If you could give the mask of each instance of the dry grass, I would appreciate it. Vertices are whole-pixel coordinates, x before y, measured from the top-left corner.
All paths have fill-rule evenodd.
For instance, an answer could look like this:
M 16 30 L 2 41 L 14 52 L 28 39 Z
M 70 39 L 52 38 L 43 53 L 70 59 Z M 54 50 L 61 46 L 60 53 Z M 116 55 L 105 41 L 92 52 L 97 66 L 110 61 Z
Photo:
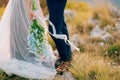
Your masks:
M 4 7 L 0 7 L 0 19 L 3 14 L 5 8 Z
M 90 52 L 82 53 L 82 54 L 77 52 L 75 54 L 74 52 L 73 62 L 72 60 L 71 67 L 69 69 L 70 72 L 74 75 L 77 80 L 119 80 L 120 78 L 120 69 L 111 67 L 109 63 L 109 61 L 105 60 L 101 57 L 99 56 L 95 56 L 89 53 Z
M 89 34 L 89 31 L 95 26 L 92 24 L 88 23 L 88 20 L 92 18 L 98 20 L 99 22 L 100 27 L 103 28 L 107 26 L 107 25 L 111 25 L 113 28 L 115 24 L 115 20 L 113 15 L 112 17 L 111 7 L 110 5 L 101 1 L 98 2 L 97 0 L 95 3 L 97 5 L 92 6 L 84 2 L 75 2 L 71 1 L 69 2 L 68 3 L 66 9 L 70 9 L 74 11 L 75 13 L 75 17 L 68 21 L 68 24 L 69 22 L 71 26 L 72 24 L 72 26 L 78 28 L 75 30 L 85 34 Z
M 73 20 L 72 21 L 73 25 L 79 24 L 80 26 L 80 24 L 84 24 L 84 22 L 86 22 L 92 15 L 91 7 L 86 3 L 84 2 L 68 2 L 66 9 L 70 9 L 74 11 L 75 11 L 75 16 Z M 76 4 L 77 4 L 77 5 L 76 6 Z
M 100 27 L 104 27 L 108 25 L 112 25 L 113 26 L 115 22 L 115 20 L 114 20 L 112 15 L 111 14 L 111 10 L 110 9 L 111 7 L 106 3 L 100 3 L 102 4 L 99 3 L 98 5 L 97 3 L 93 9 L 93 13 L 94 13 L 98 14 L 99 18 L 101 21 L 100 25 L 102 26 Z M 93 14 L 93 16 L 94 16 L 94 15 Z
M 116 37 L 115 41 L 111 41 L 110 43 L 105 43 L 104 47 L 99 46 L 99 42 L 102 42 L 102 40 L 98 38 L 94 38 L 94 39 L 89 38 L 89 34 L 88 34 L 94 26 L 92 24 L 88 24 L 87 22 L 90 17 L 91 19 L 91 17 L 100 21 L 100 25 L 102 28 L 108 25 L 114 26 L 115 20 L 114 22 L 114 18 L 111 14 L 110 8 L 108 4 L 102 3 L 98 5 L 99 4 L 94 5 L 94 7 L 89 6 L 87 3 L 79 3 L 69 2 L 67 6 L 68 10 L 69 8 L 76 12 L 75 16 L 72 20 L 68 20 L 71 21 L 67 23 L 72 27 L 69 27 L 70 32 L 72 32 L 71 35 L 74 33 L 76 33 L 81 36 L 78 38 L 82 38 L 85 43 L 84 44 L 79 46 L 80 50 L 81 48 L 80 52 L 74 52 L 73 55 L 73 60 L 69 69 L 69 70 L 74 76 L 77 80 L 119 80 L 120 78 L 120 68 L 116 66 L 112 66 L 111 63 L 114 61 L 107 56 L 109 47 L 120 42 L 120 39 L 117 39 Z M 74 28 L 74 32 L 73 30 Z

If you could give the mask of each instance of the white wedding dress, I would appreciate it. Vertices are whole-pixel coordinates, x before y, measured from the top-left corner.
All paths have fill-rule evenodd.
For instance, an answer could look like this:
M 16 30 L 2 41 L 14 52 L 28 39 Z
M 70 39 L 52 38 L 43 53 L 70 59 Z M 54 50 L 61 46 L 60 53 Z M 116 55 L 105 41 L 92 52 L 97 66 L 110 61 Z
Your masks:
M 43 49 L 41 54 L 46 57 L 43 59 L 39 58 L 33 51 L 33 53 L 27 48 L 29 48 L 28 43 L 28 36 L 30 35 L 29 30 L 29 26 L 30 28 L 31 23 L 28 17 L 25 0 L 9 0 L 8 4 L 2 17 L 0 21 L 0 69 L 9 75 L 10 75 L 14 74 L 19 76 L 22 77 L 30 79 L 41 79 L 52 80 L 56 74 L 56 69 L 55 71 L 54 64 L 55 56 L 54 56 L 51 48 L 46 39 L 44 42 L 45 42 L 45 46 Z M 46 26 L 44 22 L 45 21 L 40 21 L 41 25 L 45 27 Z M 35 0 L 37 7 L 38 6 L 37 3 L 38 0 Z

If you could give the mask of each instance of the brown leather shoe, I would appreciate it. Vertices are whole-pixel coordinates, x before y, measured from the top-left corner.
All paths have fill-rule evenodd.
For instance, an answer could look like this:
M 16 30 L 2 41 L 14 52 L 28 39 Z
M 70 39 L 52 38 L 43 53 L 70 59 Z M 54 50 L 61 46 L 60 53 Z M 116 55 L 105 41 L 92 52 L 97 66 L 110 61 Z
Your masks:
M 59 65 L 57 69 L 56 67 L 56 71 L 59 72 L 57 73 L 61 75 L 66 71 L 68 71 L 68 68 L 70 64 L 70 62 L 64 62 L 62 61 L 60 65 Z
M 57 69 L 60 65 L 62 63 L 61 59 L 57 59 L 55 63 L 55 69 Z

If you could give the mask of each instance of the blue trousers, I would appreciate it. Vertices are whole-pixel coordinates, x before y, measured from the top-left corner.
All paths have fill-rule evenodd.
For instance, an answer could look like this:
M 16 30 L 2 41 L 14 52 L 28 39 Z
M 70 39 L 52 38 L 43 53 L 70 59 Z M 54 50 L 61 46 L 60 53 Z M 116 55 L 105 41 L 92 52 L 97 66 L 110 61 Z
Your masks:
M 67 0 L 46 0 L 47 2 L 49 14 L 49 18 L 51 22 L 55 25 L 57 35 L 58 34 L 65 34 L 68 38 L 69 40 L 69 37 L 67 27 L 64 20 L 64 11 L 66 4 Z M 69 61 L 71 58 L 71 49 L 69 45 L 64 42 L 64 40 L 57 39 L 51 36 L 55 43 L 58 50 L 59 55 L 61 60 L 64 61 Z M 52 34 L 53 32 L 52 27 L 49 25 L 49 30 Z

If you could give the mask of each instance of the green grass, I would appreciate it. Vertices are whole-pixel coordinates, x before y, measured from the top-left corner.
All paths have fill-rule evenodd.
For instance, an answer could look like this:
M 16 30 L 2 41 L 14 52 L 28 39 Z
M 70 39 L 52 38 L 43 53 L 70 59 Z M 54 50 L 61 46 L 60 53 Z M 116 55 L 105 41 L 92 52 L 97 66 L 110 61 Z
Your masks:
M 15 75 L 9 76 L 5 73 L 2 71 L 0 71 L 0 80 L 30 80 L 28 79 L 22 78 Z

